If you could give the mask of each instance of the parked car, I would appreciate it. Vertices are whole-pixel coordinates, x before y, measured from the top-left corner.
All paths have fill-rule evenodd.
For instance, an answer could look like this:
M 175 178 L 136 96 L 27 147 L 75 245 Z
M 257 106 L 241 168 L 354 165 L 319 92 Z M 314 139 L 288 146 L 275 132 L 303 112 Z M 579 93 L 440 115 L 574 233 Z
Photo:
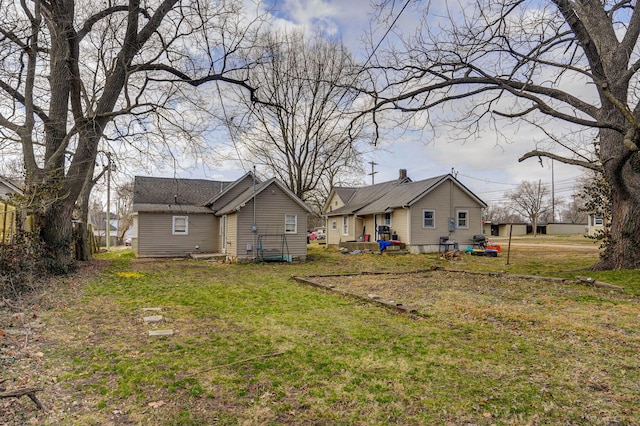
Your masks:
M 323 231 L 314 231 L 309 233 L 308 232 L 308 236 L 309 240 L 324 240 L 326 237 Z

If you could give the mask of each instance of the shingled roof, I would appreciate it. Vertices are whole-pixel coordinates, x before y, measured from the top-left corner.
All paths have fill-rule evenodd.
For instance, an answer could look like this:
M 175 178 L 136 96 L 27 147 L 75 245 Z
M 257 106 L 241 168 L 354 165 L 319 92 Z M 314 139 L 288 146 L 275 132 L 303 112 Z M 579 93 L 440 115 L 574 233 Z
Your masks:
M 292 199 L 292 200 L 310 213 L 312 212 L 310 208 L 292 192 L 283 184 L 275 178 L 272 178 L 264 182 L 258 184 L 255 188 L 248 188 L 231 201 L 226 205 L 216 211 L 217 216 L 228 214 L 243 207 L 249 201 L 272 185 L 275 185 Z
M 359 188 L 334 188 L 335 193 L 345 202 L 344 206 L 326 213 L 330 215 L 339 215 L 354 214 L 363 215 L 383 213 L 393 209 L 410 206 L 444 181 L 450 179 L 481 204 L 485 206 L 485 203 L 458 181 L 450 173 L 415 182 L 400 179 Z
M 233 182 L 195 179 L 161 178 L 136 176 L 134 182 L 133 207 L 135 211 L 165 211 L 174 209 L 206 212 L 210 211 L 205 205 L 211 198 L 225 189 Z

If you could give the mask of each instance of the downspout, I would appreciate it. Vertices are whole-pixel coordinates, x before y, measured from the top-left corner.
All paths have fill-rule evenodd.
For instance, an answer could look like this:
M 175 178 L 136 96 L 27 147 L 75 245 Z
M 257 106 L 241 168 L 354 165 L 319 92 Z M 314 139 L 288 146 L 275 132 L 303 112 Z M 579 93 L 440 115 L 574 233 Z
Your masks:
M 403 209 L 407 210 L 408 213 L 406 214 L 407 220 L 407 241 L 406 245 L 411 246 L 411 238 L 412 234 L 411 223 L 411 209 L 407 205 L 403 206 Z
M 449 236 L 453 232 L 455 232 L 455 227 L 452 232 L 450 224 L 453 219 L 454 221 L 454 209 L 453 190 L 454 188 L 453 181 L 450 180 L 450 210 L 449 223 L 447 223 L 447 228 L 449 231 Z

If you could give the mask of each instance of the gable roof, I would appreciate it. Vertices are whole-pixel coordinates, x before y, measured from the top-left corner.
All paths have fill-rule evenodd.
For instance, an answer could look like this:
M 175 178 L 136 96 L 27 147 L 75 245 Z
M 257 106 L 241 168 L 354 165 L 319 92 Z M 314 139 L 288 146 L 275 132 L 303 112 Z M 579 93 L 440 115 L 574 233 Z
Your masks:
M 257 184 L 254 191 L 253 187 L 248 188 L 224 206 L 216 211 L 216 215 L 218 216 L 232 213 L 239 210 L 244 207 L 246 203 L 250 201 L 255 196 L 262 192 L 272 185 L 275 185 L 297 204 L 309 213 L 313 211 L 298 197 L 283 184 L 275 178 L 272 178 L 264 182 Z
M 7 178 L 0 176 L 0 185 L 4 186 L 9 190 L 7 191 L 1 191 L 0 193 L 0 197 L 3 193 L 5 194 L 14 193 L 19 194 L 23 194 L 23 192 L 21 188 L 17 185 Z
M 232 182 L 195 179 L 161 178 L 136 176 L 134 182 L 133 211 L 171 211 L 212 213 L 210 209 L 205 206 L 208 200 L 224 190 Z
M 216 194 L 207 201 L 205 205 L 210 207 L 217 201 L 221 200 L 235 188 L 242 189 L 240 185 L 251 185 L 252 188 L 254 184 L 259 184 L 260 180 L 257 179 L 252 172 L 248 172 L 240 178 L 226 186 L 222 191 Z M 247 179 L 251 179 L 251 182 L 247 181 Z M 247 191 L 246 187 L 243 191 Z M 221 201 L 224 202 L 224 200 Z
M 330 212 L 326 212 L 327 215 L 342 215 L 355 214 L 362 215 L 382 213 L 387 212 L 396 208 L 409 207 L 444 182 L 451 181 L 464 192 L 485 208 L 487 204 L 469 190 L 450 174 L 446 174 L 415 182 L 404 180 L 396 180 L 359 188 L 347 188 L 352 191 L 351 197 L 346 201 L 344 206 Z M 341 188 L 336 188 L 335 193 L 339 195 L 349 193 Z

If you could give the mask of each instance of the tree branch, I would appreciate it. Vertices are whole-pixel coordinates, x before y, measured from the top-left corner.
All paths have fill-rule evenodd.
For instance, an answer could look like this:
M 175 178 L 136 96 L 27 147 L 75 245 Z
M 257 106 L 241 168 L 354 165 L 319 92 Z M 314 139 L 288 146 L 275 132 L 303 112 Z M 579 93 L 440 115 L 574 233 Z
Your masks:
M 571 165 L 575 165 L 599 172 L 603 171 L 602 170 L 602 166 L 598 163 L 574 159 L 567 158 L 553 153 L 538 150 L 534 150 L 525 154 L 517 160 L 520 162 L 533 157 L 544 157 L 559 161 L 560 162 Z

